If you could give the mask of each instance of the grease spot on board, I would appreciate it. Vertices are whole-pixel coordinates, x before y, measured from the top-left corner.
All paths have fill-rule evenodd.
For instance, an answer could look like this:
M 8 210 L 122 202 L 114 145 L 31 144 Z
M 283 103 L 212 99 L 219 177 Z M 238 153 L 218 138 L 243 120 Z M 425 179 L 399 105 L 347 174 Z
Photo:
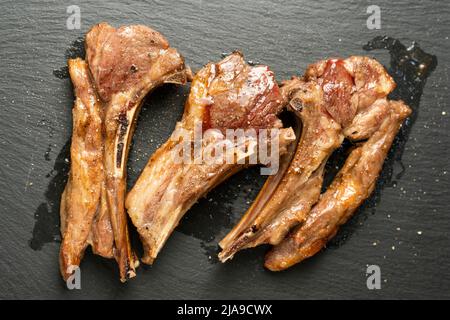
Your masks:
M 47 177 L 52 177 L 45 193 L 46 202 L 41 203 L 36 210 L 34 215 L 35 221 L 34 227 L 32 233 L 32 237 L 29 241 L 30 247 L 34 250 L 40 250 L 46 243 L 55 242 L 60 242 L 60 227 L 59 208 L 61 195 L 66 183 L 69 170 L 70 144 L 70 140 L 68 140 L 59 153 L 55 161 L 53 169 L 48 173 Z
M 46 202 L 41 203 L 36 210 L 34 215 L 35 221 L 34 227 L 32 233 L 32 237 L 29 241 L 30 247 L 35 250 L 39 250 L 47 243 L 61 241 L 60 230 L 60 225 L 59 208 L 61 195 L 66 185 L 69 170 L 70 146 L 70 138 L 64 145 L 60 151 L 55 161 L 53 169 L 46 175 L 46 178 L 51 178 L 45 193 Z M 65 52 L 65 59 L 71 59 L 79 57 L 84 58 L 85 54 L 85 48 L 84 37 L 79 37 L 72 42 Z M 54 76 L 60 79 L 65 79 L 69 78 L 68 66 L 64 66 L 53 71 Z M 43 157 L 47 161 L 51 160 L 50 156 L 52 151 L 52 144 L 49 144 Z M 50 130 L 49 137 L 53 137 L 54 132 L 54 128 L 50 126 L 49 129 Z M 49 122 L 44 119 L 40 121 L 40 125 L 45 125 Z
M 85 46 L 84 37 L 80 37 L 71 43 L 71 45 L 66 49 L 65 54 L 65 58 L 68 59 L 73 59 L 78 57 L 83 58 L 85 57 Z M 69 78 L 69 71 L 67 65 L 53 70 L 53 75 L 58 78 L 61 79 L 65 79 Z
M 50 156 L 52 149 L 51 150 L 52 145 L 50 144 L 49 144 L 46 150 L 44 155 L 44 159 L 47 161 L 48 161 L 52 160 L 50 158 Z M 47 176 L 48 177 L 49 177 L 48 173 Z
M 266 177 L 260 175 L 259 167 L 253 167 L 238 173 L 225 182 L 214 189 L 204 198 L 191 208 L 183 218 L 176 230 L 200 240 L 202 249 L 210 262 L 214 263 L 218 262 L 217 255 L 219 251 L 218 243 L 231 229 L 235 225 L 256 196 L 263 185 Z

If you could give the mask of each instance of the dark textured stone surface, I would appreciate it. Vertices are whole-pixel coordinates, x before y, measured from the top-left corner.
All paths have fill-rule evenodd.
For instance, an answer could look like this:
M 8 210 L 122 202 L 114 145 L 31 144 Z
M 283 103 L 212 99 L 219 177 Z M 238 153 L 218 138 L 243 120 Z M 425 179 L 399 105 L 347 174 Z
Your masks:
M 446 2 L 398 1 L 380 1 L 382 30 L 367 30 L 366 23 L 368 3 L 357 1 L 326 2 L 322 1 L 211 1 L 78 1 L 81 11 L 81 30 L 66 30 L 66 7 L 75 3 L 64 1 L 7 1 L 2 2 L 0 17 L 0 101 L 3 107 L 0 122 L 0 219 L 0 298 L 267 298 L 450 298 L 450 259 L 448 246 L 450 242 L 449 177 L 449 95 L 450 7 Z M 406 171 L 392 183 L 383 185 L 375 205 L 364 207 L 339 236 L 341 240 L 315 257 L 282 273 L 270 273 L 262 268 L 264 248 L 242 252 L 226 265 L 214 263 L 216 244 L 249 205 L 263 182 L 256 168 L 240 173 L 218 188 L 193 208 L 170 239 L 153 267 L 140 268 L 136 279 L 124 285 L 119 283 L 115 264 L 87 253 L 82 265 L 82 291 L 67 291 L 58 273 L 58 204 L 67 169 L 67 143 L 71 133 L 71 112 L 73 96 L 65 68 L 66 58 L 80 53 L 78 40 L 94 24 L 104 20 L 114 25 L 142 23 L 161 31 L 186 58 L 187 63 L 196 71 L 208 61 L 220 59 L 222 53 L 240 49 L 249 60 L 270 65 L 280 80 L 302 73 L 308 64 L 325 57 L 367 53 L 389 66 L 389 52 L 381 50 L 366 52 L 361 47 L 377 35 L 389 35 L 407 45 L 416 40 L 426 52 L 437 55 L 438 65 L 427 81 L 421 97 L 416 120 L 409 133 L 401 159 L 393 164 L 394 176 L 403 169 L 395 167 L 402 163 Z M 150 155 L 170 134 L 181 114 L 188 89 L 168 86 L 155 91 L 148 99 L 141 113 L 129 161 L 129 184 L 133 183 Z M 369 291 L 366 287 L 365 272 L 367 264 L 377 264 L 382 268 L 382 290 Z

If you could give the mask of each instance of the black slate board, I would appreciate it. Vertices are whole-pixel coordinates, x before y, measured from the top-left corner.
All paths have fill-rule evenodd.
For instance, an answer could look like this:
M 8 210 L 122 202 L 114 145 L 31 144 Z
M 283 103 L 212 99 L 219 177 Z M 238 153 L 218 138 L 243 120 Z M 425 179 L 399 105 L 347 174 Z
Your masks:
M 64 1 L 18 1 L 4 0 L 0 16 L 0 100 L 3 106 L 0 121 L 0 219 L 0 298 L 61 298 L 65 299 L 126 298 L 262 298 L 266 299 L 323 298 L 450 298 L 450 268 L 449 151 L 449 121 L 450 5 L 444 2 L 402 1 L 376 1 L 381 8 L 382 30 L 369 30 L 366 26 L 368 2 L 360 1 L 203 1 L 76 1 L 81 9 L 81 30 L 66 30 L 67 7 L 76 3 Z M 71 125 L 72 87 L 64 72 L 67 57 L 79 54 L 80 39 L 91 26 L 101 21 L 116 25 L 143 23 L 161 31 L 185 57 L 188 64 L 196 71 L 208 61 L 221 59 L 221 53 L 238 49 L 245 53 L 246 59 L 270 65 L 279 80 L 302 73 L 308 64 L 325 57 L 363 54 L 374 56 L 389 68 L 390 58 L 387 50 L 366 51 L 362 47 L 376 36 L 386 35 L 398 39 L 407 46 L 416 40 L 427 53 L 437 56 L 437 67 L 429 76 L 422 92 L 420 84 L 411 92 L 417 118 L 396 146 L 374 196 L 339 234 L 330 247 L 311 259 L 282 273 L 270 273 L 262 268 L 264 248 L 242 252 L 225 265 L 215 262 L 216 243 L 248 207 L 264 181 L 256 167 L 242 172 L 220 186 L 192 209 L 171 237 L 154 266 L 140 268 L 136 279 L 126 284 L 119 283 L 115 264 L 87 253 L 82 265 L 82 290 L 67 291 L 58 271 L 58 203 L 65 181 Z M 188 88 L 168 86 L 157 90 L 148 98 L 140 116 L 129 161 L 129 186 L 133 183 L 150 155 L 170 134 L 181 114 Z M 383 280 L 381 290 L 368 290 L 366 286 L 366 265 L 380 265 Z

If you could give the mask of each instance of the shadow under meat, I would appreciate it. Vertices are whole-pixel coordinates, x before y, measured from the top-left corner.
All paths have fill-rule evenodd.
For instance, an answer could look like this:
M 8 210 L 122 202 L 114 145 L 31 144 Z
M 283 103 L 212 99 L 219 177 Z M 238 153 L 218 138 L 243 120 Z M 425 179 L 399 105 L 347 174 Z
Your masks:
M 44 244 L 52 242 L 60 242 L 61 238 L 60 233 L 60 217 L 59 212 L 61 195 L 65 187 L 68 177 L 70 158 L 70 150 L 71 140 L 69 139 L 64 145 L 56 158 L 53 168 L 47 176 L 51 178 L 45 193 L 46 202 L 41 203 L 36 210 L 34 215 L 35 219 L 35 223 L 32 233 L 32 237 L 29 241 L 30 247 L 34 250 L 40 250 Z

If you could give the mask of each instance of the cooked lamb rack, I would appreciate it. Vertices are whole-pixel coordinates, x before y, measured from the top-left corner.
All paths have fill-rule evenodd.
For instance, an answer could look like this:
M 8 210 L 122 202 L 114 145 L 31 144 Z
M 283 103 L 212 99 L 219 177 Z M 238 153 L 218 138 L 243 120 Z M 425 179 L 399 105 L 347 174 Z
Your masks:
M 210 63 L 200 70 L 194 77 L 182 120 L 178 123 L 172 137 L 154 153 L 134 186 L 127 196 L 126 207 L 131 218 L 139 233 L 144 246 L 143 263 L 152 264 L 164 244 L 187 210 L 210 190 L 215 186 L 249 164 L 238 162 L 238 155 L 233 153 L 231 162 L 221 161 L 214 163 L 203 162 L 199 157 L 191 161 L 175 161 L 174 153 L 178 153 L 180 145 L 188 143 L 188 155 L 194 150 L 195 141 L 194 134 L 199 123 L 201 132 L 212 130 L 220 136 L 228 129 L 279 129 L 278 134 L 281 153 L 286 152 L 287 145 L 295 139 L 295 134 L 291 128 L 284 129 L 277 115 L 282 109 L 282 97 L 272 72 L 265 66 L 248 66 L 240 53 L 236 52 L 217 63 Z M 219 142 L 213 136 L 201 142 L 204 151 Z M 177 134 L 182 131 L 188 134 L 182 138 Z
M 309 67 L 303 78 L 294 78 L 284 83 L 281 89 L 290 109 L 301 119 L 303 125 L 301 137 L 292 160 L 285 171 L 279 171 L 278 175 L 269 178 L 256 200 L 238 224 L 220 243 L 223 250 L 218 256 L 223 262 L 231 258 L 237 251 L 266 243 L 274 245 L 281 243 L 267 257 L 266 266 L 272 270 L 283 269 L 301 260 L 300 255 L 304 258 L 306 254 L 300 252 L 300 237 L 309 237 L 316 240 L 314 250 L 310 248 L 309 255 L 315 254 L 334 234 L 338 228 L 370 194 L 387 152 L 400 125 L 409 113 L 409 108 L 401 102 L 388 101 L 386 97 L 395 88 L 395 83 L 379 63 L 366 57 L 351 57 L 345 60 L 333 59 L 321 61 Z M 320 195 L 326 161 L 333 151 L 340 146 L 344 138 L 359 142 L 369 139 L 364 146 L 354 150 L 348 161 L 360 157 L 360 162 L 353 169 L 355 177 L 351 178 L 343 173 L 350 171 L 351 164 L 346 164 L 347 171 L 340 171 L 345 177 L 343 184 L 363 179 L 364 183 L 359 185 L 360 192 L 346 202 L 347 208 L 339 207 L 345 212 L 330 209 L 333 196 L 335 205 L 344 203 L 345 194 L 332 193 L 339 183 L 339 177 L 324 195 Z M 321 230 L 323 234 L 315 234 L 319 227 L 313 230 L 307 226 L 315 223 L 320 207 L 328 213 L 320 219 L 321 227 L 331 231 L 325 235 L 325 230 Z M 286 235 L 296 228 L 304 231 L 292 232 L 285 241 Z M 372 153 L 373 159 L 368 163 L 367 153 Z M 297 247 L 291 244 L 295 238 Z

